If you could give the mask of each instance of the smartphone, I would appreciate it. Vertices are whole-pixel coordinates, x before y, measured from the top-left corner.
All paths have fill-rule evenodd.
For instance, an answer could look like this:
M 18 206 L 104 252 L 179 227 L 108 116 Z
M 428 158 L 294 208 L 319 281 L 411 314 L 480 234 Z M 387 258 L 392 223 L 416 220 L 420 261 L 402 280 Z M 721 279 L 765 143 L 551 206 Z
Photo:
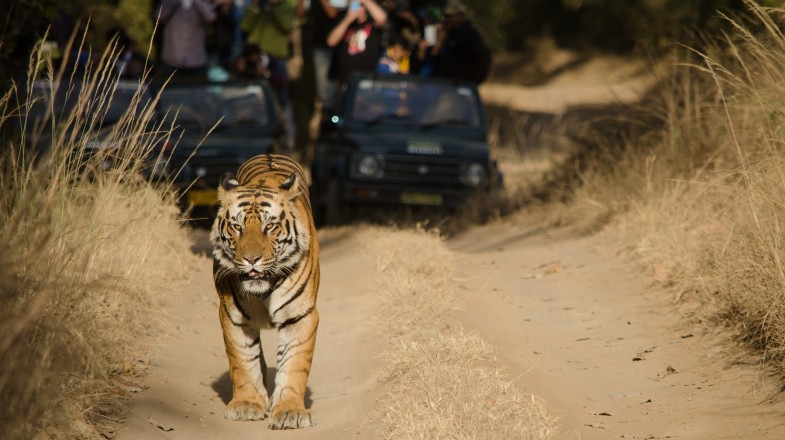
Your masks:
M 424 26 L 423 32 L 425 41 L 427 46 L 433 46 L 436 44 L 437 34 L 436 24 L 429 24 Z
M 352 11 L 358 10 L 360 8 L 361 4 L 362 3 L 358 0 L 351 0 L 349 8 Z
M 329 0 L 329 4 L 334 7 L 339 9 L 343 9 L 347 8 L 348 4 L 348 0 Z

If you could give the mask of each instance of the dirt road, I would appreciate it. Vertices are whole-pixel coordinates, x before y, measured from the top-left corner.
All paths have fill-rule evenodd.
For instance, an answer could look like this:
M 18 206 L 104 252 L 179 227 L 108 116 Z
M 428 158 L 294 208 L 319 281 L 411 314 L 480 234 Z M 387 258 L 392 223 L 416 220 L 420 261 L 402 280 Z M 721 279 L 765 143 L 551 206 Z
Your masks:
M 759 366 L 739 355 L 738 350 L 721 350 L 715 343 L 722 337 L 698 321 L 698 314 L 685 318 L 686 309 L 677 309 L 668 294 L 651 287 L 618 256 L 606 235 L 578 239 L 559 229 L 543 229 L 514 220 L 473 229 L 447 242 L 456 255 L 456 287 L 466 294 L 465 306 L 447 319 L 477 333 L 495 346 L 499 360 L 517 384 L 545 400 L 550 411 L 559 417 L 563 439 L 663 439 L 785 439 L 785 405 L 780 401 L 767 401 L 775 391 Z M 119 427 L 118 439 L 145 439 L 316 438 L 321 439 L 378 438 L 374 423 L 383 404 L 373 373 L 381 347 L 368 327 L 376 306 L 373 289 L 375 269 L 369 257 L 355 250 L 350 234 L 322 242 L 322 286 L 319 299 L 321 325 L 309 388 L 309 405 L 318 419 L 316 428 L 283 432 L 268 431 L 264 422 L 231 422 L 223 419 L 224 406 L 231 394 L 208 258 L 203 258 L 192 284 L 182 292 L 173 292 L 164 302 L 166 331 L 155 336 L 147 388 L 136 395 L 127 421 Z M 208 246 L 203 232 L 196 237 L 196 248 Z M 273 343 L 272 334 L 262 339 L 264 345 Z
M 212 260 L 204 256 L 191 284 L 181 292 L 174 292 L 163 301 L 167 325 L 165 332 L 153 338 L 155 345 L 150 355 L 150 375 L 146 382 L 147 389 L 137 395 L 126 422 L 120 428 L 118 439 L 219 439 L 242 438 L 282 438 L 289 439 L 312 438 L 326 439 L 373 438 L 372 425 L 367 421 L 377 400 L 375 383 L 371 375 L 379 348 L 374 342 L 370 331 L 363 331 L 374 308 L 372 285 L 373 277 L 355 274 L 371 274 L 375 270 L 370 261 L 354 253 L 340 237 L 334 242 L 321 242 L 322 279 L 318 305 L 321 316 L 316 353 L 310 377 L 306 404 L 316 414 L 317 426 L 311 429 L 281 432 L 268 430 L 265 422 L 231 422 L 223 418 L 225 404 L 231 399 L 231 385 L 217 311 L 218 303 L 212 280 Z M 275 335 L 264 332 L 261 340 L 272 378 L 275 371 Z M 210 247 L 206 231 L 196 231 L 194 250 L 205 251 Z
M 785 403 L 758 362 L 730 344 L 720 331 L 705 324 L 703 312 L 674 302 L 672 293 L 650 285 L 645 276 L 629 267 L 608 234 L 577 238 L 564 230 L 540 227 L 524 217 L 513 217 L 503 222 L 469 230 L 447 242 L 455 255 L 455 287 L 466 296 L 464 306 L 447 318 L 450 323 L 476 333 L 495 347 L 499 361 L 516 383 L 546 401 L 549 412 L 559 417 L 562 439 L 785 439 Z M 211 275 L 211 261 L 205 256 L 195 268 L 194 282 L 182 292 L 170 292 L 161 305 L 165 313 L 165 331 L 154 334 L 146 389 L 136 395 L 128 417 L 118 428 L 118 439 L 229 439 L 233 438 L 304 439 L 379 439 L 378 422 L 385 401 L 373 374 L 384 346 L 370 330 L 377 307 L 373 257 L 359 251 L 350 231 L 321 241 L 322 282 L 319 297 L 320 325 L 307 402 L 318 420 L 315 428 L 284 432 L 269 431 L 264 422 L 228 422 L 222 416 L 231 392 Z M 522 110 L 559 112 L 566 105 L 615 102 L 629 91 L 627 76 L 642 70 L 637 64 L 621 70 L 614 59 L 598 66 L 591 62 L 575 74 L 583 80 L 568 77 L 546 90 L 524 90 L 513 100 L 530 106 Z M 484 100 L 508 106 L 510 87 L 485 87 Z M 205 251 L 209 246 L 205 232 L 195 235 L 195 248 Z M 262 337 L 267 355 L 272 354 L 273 334 Z M 582 92 L 564 85 L 580 84 Z M 622 84 L 623 88 L 609 88 L 609 83 Z M 274 357 L 267 356 L 268 365 L 274 366 Z M 646 87 L 635 87 L 636 97 Z
M 464 309 L 453 317 L 497 347 L 500 360 L 520 385 L 546 401 L 550 410 L 561 419 L 562 439 L 785 439 L 785 405 L 774 387 L 774 382 L 757 363 L 757 358 L 746 356 L 739 347 L 733 347 L 722 332 L 704 322 L 702 312 L 675 302 L 673 293 L 648 285 L 645 276 L 624 261 L 612 239 L 605 235 L 577 238 L 561 230 L 541 229 L 512 221 L 468 231 L 450 242 L 452 250 L 463 255 L 455 272 L 472 276 L 463 286 L 469 293 Z

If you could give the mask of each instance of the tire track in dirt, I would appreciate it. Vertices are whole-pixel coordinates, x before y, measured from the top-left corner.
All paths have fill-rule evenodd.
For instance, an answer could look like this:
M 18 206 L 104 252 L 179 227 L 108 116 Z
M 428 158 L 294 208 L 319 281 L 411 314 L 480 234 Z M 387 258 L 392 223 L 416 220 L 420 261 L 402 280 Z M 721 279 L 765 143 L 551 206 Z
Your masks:
M 739 347 L 732 347 L 723 332 L 698 321 L 701 311 L 674 304 L 673 295 L 646 284 L 644 277 L 614 252 L 611 237 L 606 234 L 577 238 L 562 230 L 538 229 L 511 222 L 472 229 L 448 242 L 458 254 L 456 273 L 466 277 L 459 287 L 467 291 L 466 305 L 452 317 L 496 346 L 498 356 L 516 382 L 544 400 L 552 413 L 560 418 L 562 438 L 597 439 L 785 439 L 785 405 L 774 386 L 775 381 L 760 368 L 757 359 L 744 354 Z

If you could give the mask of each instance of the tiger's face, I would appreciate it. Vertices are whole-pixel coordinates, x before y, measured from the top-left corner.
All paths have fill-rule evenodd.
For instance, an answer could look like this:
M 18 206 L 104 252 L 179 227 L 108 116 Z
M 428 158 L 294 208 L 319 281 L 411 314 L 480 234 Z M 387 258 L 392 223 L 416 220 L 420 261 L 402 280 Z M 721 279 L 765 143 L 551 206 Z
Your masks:
M 300 259 L 302 251 L 307 247 L 307 226 L 293 214 L 292 197 L 288 188 L 243 187 L 232 176 L 223 180 L 218 194 L 222 204 L 212 230 L 211 237 L 214 244 L 214 258 L 221 267 L 224 274 L 234 273 L 238 276 L 244 291 L 256 295 L 263 296 L 270 293 L 280 280 L 284 279 L 295 269 L 295 265 Z

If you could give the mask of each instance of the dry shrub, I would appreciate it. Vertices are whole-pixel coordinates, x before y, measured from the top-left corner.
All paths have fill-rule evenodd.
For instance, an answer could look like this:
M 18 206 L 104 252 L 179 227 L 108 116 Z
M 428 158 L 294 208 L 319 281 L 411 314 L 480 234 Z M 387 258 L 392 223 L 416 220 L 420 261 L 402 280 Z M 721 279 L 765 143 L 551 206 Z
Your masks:
M 0 243 L 5 252 L 0 253 L 0 335 L 0 389 L 4 403 L 0 413 L 0 430 L 7 439 L 97 437 L 102 425 L 111 423 L 117 415 L 113 404 L 128 387 L 120 374 L 135 375 L 139 366 L 133 353 L 139 338 L 150 326 L 155 294 L 166 293 L 185 277 L 189 255 L 189 241 L 171 198 L 142 177 L 140 171 L 145 156 L 151 151 L 153 135 L 146 131 L 152 114 L 152 104 L 141 99 L 140 91 L 125 115 L 117 123 L 105 142 L 121 148 L 111 151 L 119 168 L 105 172 L 100 165 L 106 157 L 87 157 L 85 146 L 105 116 L 118 82 L 111 74 L 118 49 L 112 45 L 98 63 L 89 65 L 72 112 L 61 114 L 51 111 L 37 128 L 28 117 L 38 98 L 13 88 L 3 97 L 0 124 L 7 138 L 0 164 Z M 57 70 L 38 52 L 31 59 L 30 78 L 44 78 L 51 88 L 70 87 L 74 79 Z M 50 102 L 43 103 L 53 110 Z
M 584 185 L 577 193 L 577 200 L 599 212 L 627 214 L 619 219 L 628 241 L 656 280 L 674 287 L 678 292 L 691 294 L 728 323 L 737 327 L 743 337 L 764 351 L 769 363 L 785 376 L 785 285 L 783 220 L 785 216 L 785 82 L 785 36 L 781 30 L 785 21 L 785 10 L 767 9 L 748 2 L 749 16 L 744 18 L 726 18 L 735 29 L 711 50 L 686 55 L 648 112 L 661 123 L 644 135 L 629 139 L 612 162 L 597 163 L 584 174 Z
M 371 247 L 370 253 L 377 259 L 377 267 L 382 277 L 380 282 L 385 294 L 382 298 L 380 312 L 385 318 L 384 329 L 394 335 L 406 335 L 414 329 L 431 329 L 434 325 L 435 318 L 460 307 L 459 298 L 452 288 L 452 253 L 442 245 L 435 233 L 415 230 L 389 230 L 373 228 L 363 232 Z
M 692 182 L 707 178 L 714 179 L 710 174 L 734 160 L 732 151 L 727 149 L 727 131 L 716 118 L 718 114 L 716 86 L 711 78 L 689 67 L 684 67 L 684 60 L 694 56 L 692 52 L 682 51 L 670 53 L 671 71 L 639 104 L 618 108 L 602 118 L 588 121 L 585 130 L 577 139 L 584 147 L 566 163 L 573 168 L 560 172 L 566 185 L 572 186 L 568 216 L 579 231 L 594 232 L 622 214 L 638 207 L 646 200 L 672 191 L 679 194 Z
M 418 341 L 401 342 L 388 353 L 389 361 L 383 380 L 388 391 L 387 398 L 391 403 L 384 416 L 386 439 L 439 439 L 443 438 L 468 439 L 553 439 L 556 431 L 555 421 L 547 412 L 543 403 L 531 395 L 524 395 L 512 385 L 503 371 L 492 366 L 496 359 L 492 350 L 478 336 L 457 332 L 440 332 Z
M 553 438 L 557 432 L 555 419 L 547 413 L 543 404 L 533 396 L 520 392 L 496 365 L 496 359 L 492 349 L 477 336 L 444 325 L 440 317 L 461 306 L 462 300 L 453 290 L 452 255 L 435 234 L 419 230 L 388 230 L 375 228 L 363 230 L 359 239 L 369 244 L 369 254 L 377 258 L 379 274 L 378 281 L 382 304 L 378 331 L 388 337 L 389 344 L 383 355 L 385 366 L 378 372 L 384 391 L 383 437 L 390 439 L 434 439 L 438 438 L 493 439 L 501 438 L 534 439 Z

